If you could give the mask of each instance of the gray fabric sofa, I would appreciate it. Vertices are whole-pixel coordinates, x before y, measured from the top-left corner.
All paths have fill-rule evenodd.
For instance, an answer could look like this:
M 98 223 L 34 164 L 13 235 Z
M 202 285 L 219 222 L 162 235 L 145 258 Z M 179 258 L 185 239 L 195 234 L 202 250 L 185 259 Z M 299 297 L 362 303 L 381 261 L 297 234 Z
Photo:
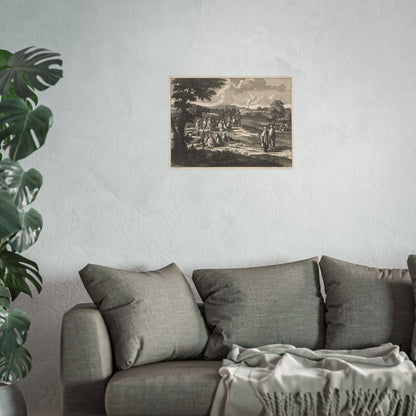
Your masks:
M 375 346 L 390 342 L 416 360 L 415 306 L 414 293 L 416 289 L 416 256 L 409 258 L 412 277 L 406 269 L 381 269 L 358 265 L 323 256 L 319 264 L 323 285 L 319 283 L 318 258 L 279 265 L 252 268 L 195 270 L 192 279 L 204 304 L 197 307 L 191 291 L 178 267 L 173 264 L 154 272 L 128 272 L 90 264 L 79 273 L 94 304 L 79 304 L 64 314 L 61 339 L 61 378 L 62 416 L 209 416 L 219 380 L 218 372 L 233 343 L 248 348 L 271 344 L 287 344 L 308 349 L 355 349 Z
M 201 416 L 209 414 L 211 404 L 219 378 L 217 373 L 222 361 L 193 360 L 167 361 L 132 368 L 127 370 L 117 371 L 113 363 L 113 355 L 109 335 L 102 315 L 93 304 L 80 304 L 65 313 L 62 326 L 61 347 L 61 382 L 62 416 L 135 416 L 139 415 L 152 416 Z
M 80 276 L 95 305 L 79 305 L 67 312 L 63 319 L 61 355 L 61 379 L 63 416 L 96 415 L 121 416 L 208 416 L 219 379 L 218 371 L 233 342 L 247 347 L 282 342 L 314 348 L 323 347 L 324 323 L 324 310 L 319 288 L 317 258 L 287 264 L 243 269 L 194 270 L 193 281 L 205 305 L 198 308 L 189 285 L 180 269 L 173 263 L 159 270 L 150 272 L 131 272 L 90 264 L 80 271 Z M 287 313 L 292 304 L 296 305 L 296 314 Z M 273 319 L 284 315 L 285 319 Z

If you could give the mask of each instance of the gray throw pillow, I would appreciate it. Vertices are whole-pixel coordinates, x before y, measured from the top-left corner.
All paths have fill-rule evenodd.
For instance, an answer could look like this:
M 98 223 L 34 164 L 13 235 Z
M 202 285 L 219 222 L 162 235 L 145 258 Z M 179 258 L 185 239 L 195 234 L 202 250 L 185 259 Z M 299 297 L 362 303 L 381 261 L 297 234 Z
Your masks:
M 415 302 L 416 304 L 416 255 L 409 255 L 408 260 L 407 262 L 411 278 L 413 285 L 413 294 Z M 416 361 L 416 320 L 415 322 L 413 332 L 413 336 L 412 341 L 410 355 L 413 360 Z M 416 310 L 415 308 L 414 317 L 416 314 Z
M 204 357 L 209 360 L 225 358 L 233 343 L 247 348 L 276 343 L 290 344 L 299 347 L 306 347 L 314 349 L 324 347 L 324 306 L 319 287 L 319 270 L 317 258 L 297 262 L 263 267 L 232 269 L 215 269 L 195 270 L 192 278 L 204 303 L 206 321 L 213 329 L 208 342 Z
M 131 367 L 165 360 L 197 358 L 201 356 L 208 339 L 207 329 L 186 279 L 180 270 L 175 264 L 171 264 L 159 270 L 150 272 L 135 272 L 119 270 L 102 266 L 89 264 L 79 272 L 86 289 L 103 316 L 109 332 L 117 367 L 124 370 Z
M 414 321 L 414 303 L 412 285 L 408 269 L 380 269 L 349 263 L 329 257 L 323 255 L 320 264 L 326 295 L 326 348 L 333 349 L 349 349 L 371 347 L 390 342 L 398 346 L 409 355 L 411 344 Z

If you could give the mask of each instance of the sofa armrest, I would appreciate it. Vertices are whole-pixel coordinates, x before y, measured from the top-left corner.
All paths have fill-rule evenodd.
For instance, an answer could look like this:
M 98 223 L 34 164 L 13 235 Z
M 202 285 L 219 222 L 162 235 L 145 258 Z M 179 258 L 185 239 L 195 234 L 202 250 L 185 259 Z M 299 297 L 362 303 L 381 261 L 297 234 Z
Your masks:
M 99 415 L 105 415 L 105 391 L 107 383 L 113 372 L 113 361 L 111 345 L 107 329 L 101 314 L 93 304 L 79 304 L 64 314 L 62 325 L 61 340 L 61 384 L 62 416 Z

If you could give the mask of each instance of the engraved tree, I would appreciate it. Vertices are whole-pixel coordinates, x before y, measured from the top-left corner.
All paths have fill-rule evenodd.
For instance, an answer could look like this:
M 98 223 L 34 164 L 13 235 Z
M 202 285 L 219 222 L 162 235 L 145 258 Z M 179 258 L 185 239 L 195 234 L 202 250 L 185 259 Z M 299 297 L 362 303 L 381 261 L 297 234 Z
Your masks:
M 225 83 L 225 79 L 217 78 L 173 78 L 171 84 L 172 90 L 171 94 L 172 104 L 176 111 L 171 117 L 171 128 L 173 136 L 173 146 L 171 152 L 172 162 L 179 163 L 185 161 L 187 156 L 188 151 L 185 139 L 185 133 L 186 123 L 194 120 L 194 114 L 192 111 L 192 103 L 198 100 L 208 101 L 216 94 L 216 90 L 222 87 Z
M 284 103 L 280 100 L 274 100 L 271 104 L 270 109 L 271 107 L 271 113 L 273 124 L 274 124 L 279 120 L 284 118 L 286 114 L 284 106 Z

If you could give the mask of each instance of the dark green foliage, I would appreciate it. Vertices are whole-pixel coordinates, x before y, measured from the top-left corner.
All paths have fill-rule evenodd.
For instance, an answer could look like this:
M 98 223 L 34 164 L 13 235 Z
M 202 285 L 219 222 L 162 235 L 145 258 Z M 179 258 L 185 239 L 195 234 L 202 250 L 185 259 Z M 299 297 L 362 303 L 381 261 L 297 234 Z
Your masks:
M 30 320 L 28 315 L 24 312 L 16 308 L 10 311 L 10 292 L 8 288 L 0 286 L 0 316 L 1 320 L 0 329 L 0 381 L 5 382 L 11 382 L 16 381 L 26 376 L 31 367 L 31 358 L 30 354 L 22 345 L 26 342 L 28 331 L 30 327 Z
M 13 301 L 20 293 L 24 293 L 32 297 L 32 292 L 27 282 L 26 281 L 30 282 L 36 289 L 39 294 L 42 289 L 41 283 L 43 282 L 36 263 L 15 252 L 4 249 L 0 253 L 0 275 L 5 286 L 9 288 Z
M 43 181 L 42 176 L 38 170 L 32 168 L 27 171 L 24 171 L 20 164 L 9 159 L 6 159 L 0 162 L 0 187 L 5 189 L 8 191 L 16 205 L 21 208 L 26 206 L 35 200 Z
M 14 215 L 14 223 L 10 219 L 7 221 L 2 221 L 0 216 L 0 226 L 9 224 L 16 224 L 11 232 L 7 229 L 3 232 L 4 237 L 8 237 L 8 243 L 14 251 L 21 252 L 27 249 L 36 242 L 42 227 L 42 217 L 35 209 L 31 209 L 27 212 L 22 209 L 29 204 L 35 199 L 42 184 L 42 175 L 34 168 L 24 171 L 20 164 L 9 159 L 0 161 L 0 197 L 3 194 L 0 204 L 8 203 L 9 210 L 0 210 L 0 215 L 4 214 L 9 216 Z
M 44 144 L 49 128 L 52 123 L 52 112 L 46 107 L 41 105 L 34 110 L 30 109 L 22 98 L 11 98 L 0 102 L 0 114 L 3 114 L 0 118 L 0 125 L 8 124 L 0 133 L 0 143 L 8 139 L 5 149 L 9 151 L 9 155 L 12 160 L 19 160 L 25 158 Z M 37 140 L 32 137 L 32 130 L 35 135 Z
M 55 85 L 62 76 L 61 61 L 58 54 L 42 49 L 26 48 L 14 54 L 0 49 L 0 150 L 8 152 L 6 160 L 0 152 L 0 381 L 13 382 L 25 377 L 31 368 L 31 355 L 23 346 L 26 340 L 30 324 L 30 320 L 27 314 L 17 309 L 10 310 L 10 302 L 22 293 L 32 296 L 33 286 L 39 294 L 42 289 L 42 280 L 37 264 L 17 253 L 25 250 L 36 242 L 42 227 L 42 217 L 34 208 L 25 211 L 24 207 L 34 201 L 42 184 L 42 175 L 34 168 L 24 171 L 17 160 L 25 158 L 43 145 L 52 122 L 52 112 L 45 106 L 38 106 L 38 99 L 35 92 L 44 90 L 50 86 Z
M 19 213 L 18 209 L 10 195 L 6 190 L 0 189 L 0 239 L 7 238 L 20 230 L 21 230 L 21 226 Z
M 26 212 L 22 210 L 19 211 L 20 221 L 22 229 L 9 239 L 9 244 L 14 251 L 21 252 L 25 250 L 35 243 L 38 238 L 43 226 L 43 221 L 41 216 L 39 212 L 32 208 Z
M 29 109 L 34 109 L 34 108 L 38 103 L 38 98 L 34 92 L 31 96 L 25 99 L 25 102 Z M 0 96 L 1 97 L 0 102 L 11 98 L 18 98 L 18 97 L 14 90 L 13 85 L 14 84 L 11 84 L 7 95 L 4 96 Z
M 2 312 L 9 309 L 10 305 L 10 293 L 7 287 L 0 286 L 0 312 Z
M 12 53 L 6 50 L 4 50 L 0 49 L 0 71 L 4 70 L 2 69 L 7 69 L 7 63 L 9 59 L 12 55 Z
M 5 96 L 8 94 L 11 83 L 13 82 L 15 92 L 18 97 L 27 98 L 33 95 L 33 89 L 29 85 L 35 89 L 40 91 L 44 90 L 57 83 L 62 76 L 62 70 L 53 66 L 62 66 L 62 60 L 57 58 L 59 54 L 51 52 L 45 49 L 33 49 L 30 47 L 17 52 L 9 57 L 7 61 L 6 66 L 0 73 L 0 95 Z M 3 55 L 3 60 L 7 55 Z
M 16 308 L 7 314 L 3 322 L 0 326 L 0 332 L 2 335 L 0 338 L 0 354 L 5 355 L 15 352 L 21 344 L 22 345 L 26 340 L 27 336 L 30 325 L 30 321 L 28 315 L 24 312 Z
M 32 358 L 28 350 L 21 346 L 14 352 L 4 356 L 0 354 L 0 381 L 12 383 L 26 377 L 31 368 L 31 362 Z

